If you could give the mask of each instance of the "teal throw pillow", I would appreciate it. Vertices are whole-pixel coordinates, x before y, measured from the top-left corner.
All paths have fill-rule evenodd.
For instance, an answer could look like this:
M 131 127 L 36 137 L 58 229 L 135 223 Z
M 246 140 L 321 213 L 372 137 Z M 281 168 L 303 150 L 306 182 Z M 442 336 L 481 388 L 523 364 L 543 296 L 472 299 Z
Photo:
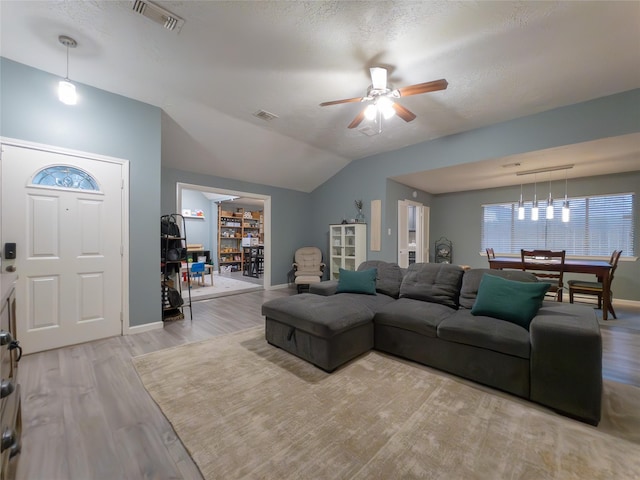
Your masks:
M 510 280 L 485 273 L 482 278 L 479 286 L 475 302 L 471 310 L 471 314 L 487 316 L 511 322 L 521 326 L 528 330 L 530 323 L 537 313 L 542 304 L 543 298 L 550 285 L 543 282 L 522 282 Z
M 340 268 L 339 271 L 339 277 L 336 293 L 354 293 L 376 295 L 376 282 L 377 270 L 376 268 L 360 271 L 353 271 Z

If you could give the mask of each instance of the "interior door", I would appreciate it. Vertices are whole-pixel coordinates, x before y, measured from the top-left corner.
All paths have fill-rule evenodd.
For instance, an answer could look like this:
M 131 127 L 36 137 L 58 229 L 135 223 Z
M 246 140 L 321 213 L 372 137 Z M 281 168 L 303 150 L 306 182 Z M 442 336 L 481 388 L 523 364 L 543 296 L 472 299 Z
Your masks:
M 408 211 L 409 202 L 401 200 L 398 203 L 398 265 L 403 268 L 407 268 L 409 264 L 409 209 Z
M 16 334 L 26 354 L 120 334 L 122 330 L 122 221 L 124 164 L 11 145 L 2 144 L 2 242 L 16 242 L 16 260 L 3 260 L 3 269 L 11 262 L 19 275 L 16 292 L 17 316 Z
M 400 200 L 398 203 L 398 263 L 401 267 L 406 268 L 412 263 L 429 262 L 429 229 L 428 225 L 429 219 L 429 208 L 424 206 L 420 203 L 407 200 Z

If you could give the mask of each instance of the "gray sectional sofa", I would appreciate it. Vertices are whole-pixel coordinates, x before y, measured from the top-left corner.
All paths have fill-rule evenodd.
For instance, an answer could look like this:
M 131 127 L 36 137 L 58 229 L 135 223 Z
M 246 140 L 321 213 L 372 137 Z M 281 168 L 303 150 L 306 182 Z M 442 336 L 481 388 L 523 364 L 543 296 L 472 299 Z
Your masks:
M 480 269 L 462 270 L 459 266 L 444 264 L 414 264 L 405 270 L 392 263 L 368 261 L 359 266 L 360 271 L 376 269 L 375 294 L 337 293 L 339 283 L 330 281 L 313 285 L 308 293 L 271 300 L 263 304 L 262 312 L 266 319 L 266 341 L 329 371 L 373 348 L 475 381 L 539 403 L 567 416 L 595 425 L 600 421 L 602 387 L 602 344 L 597 318 L 592 308 L 544 300 L 528 326 L 473 312 L 484 275 L 520 282 L 537 282 L 536 278 L 527 272 Z

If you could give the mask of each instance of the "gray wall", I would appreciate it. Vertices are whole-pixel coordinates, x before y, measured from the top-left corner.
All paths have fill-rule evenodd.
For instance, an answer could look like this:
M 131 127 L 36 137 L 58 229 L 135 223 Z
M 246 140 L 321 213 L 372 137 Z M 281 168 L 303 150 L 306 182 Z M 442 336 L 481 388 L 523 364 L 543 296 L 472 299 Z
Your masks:
M 6 59 L 0 58 L 0 96 L 1 102 L 0 135 L 7 137 L 126 159 L 130 161 L 130 239 L 129 285 L 130 305 L 130 325 L 134 326 L 162 320 L 161 308 L 158 249 L 159 242 L 161 135 L 161 109 L 98 89 L 76 83 L 80 100 L 76 106 L 67 106 L 58 101 L 56 94 L 59 77 Z
M 162 168 L 161 189 L 162 193 L 161 210 L 165 213 L 172 213 L 175 209 L 176 187 L 177 183 L 185 183 L 222 189 L 271 196 L 271 233 L 271 281 L 272 285 L 286 284 L 293 259 L 295 250 L 303 246 L 316 244 L 310 227 L 315 221 L 312 214 L 310 195 L 306 193 L 213 176 L 209 176 L 167 168 Z
M 212 250 L 212 244 L 211 240 L 213 227 L 217 228 L 217 214 L 212 216 L 212 202 L 205 197 L 200 191 L 182 189 L 182 208 L 192 210 L 201 209 L 204 214 L 204 218 L 185 218 L 185 226 L 187 243 L 192 244 L 202 244 L 205 250 Z M 212 258 L 216 257 L 212 251 Z
M 412 199 L 412 190 L 389 179 L 398 175 L 640 131 L 640 89 L 546 112 L 354 161 L 310 194 L 222 178 L 160 168 L 162 111 L 158 108 L 84 85 L 77 85 L 82 101 L 74 107 L 62 105 L 53 93 L 60 78 L 2 58 L 0 62 L 0 135 L 20 139 L 128 159 L 130 163 L 130 322 L 132 326 L 160 321 L 161 313 L 157 248 L 159 215 L 175 212 L 176 181 L 272 196 L 272 285 L 286 283 L 295 249 L 307 245 L 317 245 L 327 252 L 328 225 L 356 215 L 354 200 L 363 199 L 366 218 L 370 223 L 370 200 L 382 199 L 382 252 L 369 252 L 369 257 L 395 261 L 397 245 L 397 199 Z M 416 200 L 431 206 L 431 239 L 446 236 L 454 241 L 454 261 L 479 266 L 484 264 L 479 256 L 479 204 L 513 200 L 519 193 L 519 187 L 485 191 L 436 196 L 420 191 Z M 572 189 L 570 195 L 637 191 L 638 175 L 626 175 L 586 179 L 581 191 Z M 622 262 L 615 283 L 616 298 L 640 300 L 638 263 Z
M 312 192 L 313 224 L 313 237 L 321 240 L 326 255 L 328 240 L 328 224 L 340 221 L 345 212 L 355 214 L 354 199 L 364 199 L 366 219 L 370 218 L 370 200 L 382 198 L 382 252 L 368 252 L 369 258 L 397 261 L 397 199 L 409 198 L 411 189 L 404 190 L 389 179 L 399 175 L 488 159 L 636 132 L 640 132 L 640 88 L 630 91 L 544 112 L 503 123 L 438 139 L 386 153 L 354 161 L 333 177 Z M 464 228 L 466 222 L 458 222 L 458 209 L 470 209 L 464 202 L 446 206 L 425 194 L 423 203 L 432 206 L 430 236 L 432 240 L 449 234 L 455 224 L 458 229 Z M 462 244 L 456 243 L 456 262 L 478 252 L 480 239 L 479 235 L 467 235 Z M 640 300 L 640 288 L 637 282 L 627 289 L 627 299 Z M 509 189 L 509 199 L 515 198 L 516 187 Z M 481 220 L 478 215 L 473 221 L 471 228 Z M 477 243 L 471 250 L 465 245 Z M 637 186 L 624 191 L 636 191 Z M 469 194 L 460 194 L 462 199 Z M 386 234 L 390 228 L 392 235 Z M 496 199 L 487 202 L 501 201 Z
M 518 201 L 521 187 L 512 187 L 482 190 L 440 195 L 433 199 L 431 214 L 431 224 L 432 240 L 444 235 L 453 242 L 453 263 L 466 264 L 475 267 L 487 267 L 486 257 L 480 251 L 482 204 Z M 640 255 L 640 239 L 637 233 L 640 222 L 640 193 L 637 189 L 640 185 L 640 171 L 569 180 L 569 196 L 578 196 L 612 194 L 635 192 L 635 230 L 634 247 L 636 256 Z M 618 266 L 613 287 L 615 298 L 640 301 L 640 261 L 627 261 L 623 259 Z M 568 279 L 576 277 L 568 276 Z

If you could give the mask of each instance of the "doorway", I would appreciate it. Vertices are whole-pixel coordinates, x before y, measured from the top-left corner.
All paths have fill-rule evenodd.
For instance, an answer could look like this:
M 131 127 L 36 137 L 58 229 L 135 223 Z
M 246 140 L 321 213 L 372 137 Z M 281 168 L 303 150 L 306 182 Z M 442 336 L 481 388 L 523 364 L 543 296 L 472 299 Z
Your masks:
M 3 269 L 12 269 L 18 273 L 16 288 L 16 307 L 19 312 L 16 332 L 25 353 L 33 353 L 122 334 L 123 322 L 128 323 L 126 279 L 128 275 L 128 223 L 125 216 L 128 211 L 128 161 L 27 143 L 2 141 L 2 242 L 16 243 L 14 259 L 3 258 Z
M 207 202 L 210 221 L 187 220 L 187 244 L 204 244 L 214 266 L 213 288 L 207 285 L 205 289 L 191 288 L 192 299 L 196 300 L 221 296 L 256 290 L 268 289 L 271 285 L 271 197 L 266 195 L 178 182 L 176 194 L 177 212 L 188 212 L 194 206 L 188 203 L 199 199 Z M 243 244 L 250 241 L 260 245 L 260 275 L 245 275 L 243 260 Z M 232 222 L 220 221 L 219 212 L 226 214 L 240 215 Z M 200 237 L 193 237 L 189 232 L 197 232 L 200 228 Z M 220 246 L 226 253 L 220 254 Z M 202 224 L 206 225 L 206 235 Z M 234 225 L 227 228 L 223 225 Z M 241 218 L 246 213 L 247 218 Z
M 429 262 L 429 219 L 430 209 L 420 203 L 408 200 L 398 200 L 398 263 L 402 268 L 406 268 L 411 264 L 416 263 Z

